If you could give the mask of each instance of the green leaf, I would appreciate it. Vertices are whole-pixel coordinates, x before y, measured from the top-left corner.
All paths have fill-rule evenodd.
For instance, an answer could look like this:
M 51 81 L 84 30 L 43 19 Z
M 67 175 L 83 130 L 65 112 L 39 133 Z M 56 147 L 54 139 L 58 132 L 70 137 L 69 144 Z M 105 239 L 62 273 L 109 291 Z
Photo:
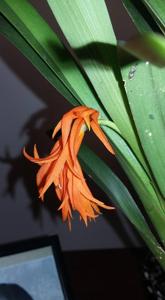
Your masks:
M 163 32 L 165 32 L 165 4 L 164 0 L 142 0 L 142 1 L 146 6 L 150 12 L 153 16 L 155 20 L 156 20 L 158 25 L 159 25 Z
M 68 100 L 71 104 L 75 105 L 79 105 L 79 103 L 69 90 L 67 88 L 58 78 L 48 66 L 28 43 L 23 38 L 12 25 L 8 22 L 6 18 L 4 18 L 0 13 L 0 33 L 4 35 L 15 47 L 19 49 L 24 56 L 30 61 L 43 76 L 45 78 Z
M 163 36 L 156 34 L 152 33 L 148 33 L 148 34 L 138 36 L 126 42 L 119 42 L 119 46 L 139 59 L 148 61 L 160 67 L 164 67 L 165 65 L 165 39 Z
M 52 82 L 53 80 L 53 85 L 73 104 L 80 103 L 96 109 L 100 112 L 102 118 L 106 118 L 104 111 L 97 100 L 97 97 L 94 97 L 84 78 L 81 74 L 78 68 L 67 51 L 60 42 L 56 36 L 45 22 L 28 2 L 24 0 L 20 1 L 16 0 L 13 2 L 2 0 L 0 3 L 0 10 L 12 24 L 10 24 L 10 31 L 13 24 L 13 30 L 11 34 L 6 33 L 9 30 L 4 28 L 4 33 L 19 49 L 33 63 L 47 79 Z M 56 43 L 56 51 L 52 52 L 52 48 L 47 46 L 47 41 L 51 39 Z M 42 65 L 47 69 L 46 72 L 50 73 L 45 75 L 45 69 L 43 69 Z M 18 40 L 19 34 L 21 40 L 22 46 Z M 71 75 L 67 76 L 67 72 L 69 74 L 70 70 L 72 70 Z M 70 66 L 69 70 L 67 70 L 66 66 Z M 59 55 L 59 46 L 61 55 Z M 66 90 L 68 90 L 68 94 L 66 94 Z M 81 99 L 77 94 L 81 95 Z M 40 63 L 42 59 L 43 63 Z M 53 72 L 55 76 L 53 78 Z M 42 31 L 39 29 L 42 28 Z M 64 88 L 61 86 L 64 85 Z
M 90 87 L 87 82 L 84 78 L 76 64 L 69 53 L 64 47 L 56 35 L 44 20 L 33 7 L 25 0 L 16 0 L 12 1 L 8 0 L 0 0 L 0 11 L 16 29 L 24 39 L 52 71 L 65 87 L 67 89 L 68 89 L 73 96 L 79 103 L 88 105 L 90 101 L 91 107 L 92 107 L 100 111 L 103 117 L 105 117 L 105 114 L 103 110 L 97 102 L 93 93 Z M 10 34 L 10 40 L 12 41 L 14 38 Z M 59 55 L 62 51 L 62 57 Z M 22 48 L 19 50 L 23 51 L 23 46 Z M 36 65 L 35 61 L 32 62 Z M 62 95 L 63 93 L 62 89 L 61 91 Z
M 136 126 L 140 139 L 143 148 L 147 159 L 151 168 L 156 181 L 163 196 L 165 196 L 165 187 L 164 183 L 165 173 L 165 100 L 165 69 L 160 69 L 151 65 L 148 62 L 144 63 L 140 62 L 136 65 L 124 67 L 122 72 L 125 83 L 125 87 L 127 92 L 129 103 Z
M 131 195 L 127 189 L 124 185 L 120 180 L 102 160 L 92 151 L 86 146 L 82 146 L 79 155 L 86 172 L 111 199 L 115 206 L 120 208 L 125 215 L 138 231 L 141 236 L 150 249 L 165 269 L 164 261 L 165 263 L 165 253 L 156 240 L 154 236 L 148 226 L 143 216 Z M 111 218 L 111 214 L 109 217 Z
M 85 0 L 81 1 L 73 0 L 64 1 L 58 0 L 55 1 L 51 0 L 47 0 L 60 26 L 71 46 L 75 51 L 84 69 L 96 91 L 102 104 L 110 116 L 121 132 L 121 133 L 131 146 L 141 161 L 145 164 L 141 153 L 129 114 L 127 110 L 127 100 L 123 90 L 121 87 L 121 82 L 120 71 L 118 66 L 116 50 L 116 40 L 106 7 L 104 1 L 92 0 Z
M 80 102 L 88 106 L 98 109 L 101 113 L 101 117 L 106 116 L 102 106 L 96 100 L 98 99 L 91 88 L 85 80 L 79 69 L 66 49 L 62 45 L 57 37 L 50 28 L 27 1 L 23 0 L 19 1 L 19 0 L 12 1 L 6 0 L 0 0 L 0 12 L 7 18 L 5 19 L 2 15 L 0 18 L 0 30 L 34 65 L 67 99 L 76 105 Z M 117 82 L 112 69 L 104 64 L 95 62 L 90 66 L 95 66 L 95 64 L 100 68 L 102 77 L 105 71 L 106 77 L 109 73 L 113 83 L 109 87 L 105 86 L 107 89 L 113 87 L 113 96 L 120 99 L 122 106 L 128 119 L 128 134 L 131 127 L 129 117 L 122 101 L 122 97 L 118 88 L 118 82 Z M 141 173 L 134 173 L 134 167 L 130 163 L 130 156 L 132 160 L 132 152 L 125 156 L 129 148 L 123 151 L 120 159 L 121 152 L 119 151 L 118 157 L 125 165 L 126 171 L 130 168 L 134 177 L 140 177 Z M 146 233 L 145 239 L 156 254 L 158 256 L 164 255 L 161 248 L 154 242 L 153 237 L 149 234 L 148 239 Z M 101 56 L 101 61 L 109 59 L 109 52 L 106 59 L 102 57 L 105 47 L 101 50 L 97 51 Z M 134 148 L 140 157 L 139 150 L 136 144 L 136 139 L 132 133 L 132 141 L 135 141 Z M 156 210 L 155 219 L 158 215 L 162 217 L 160 209 L 158 213 Z M 114 141 L 118 146 L 120 149 L 120 141 Z M 116 58 L 114 48 L 111 53 L 115 55 L 111 58 Z M 157 221 L 161 227 L 162 218 Z M 83 63 L 88 65 L 88 59 Z M 93 49 L 93 45 L 88 48 L 89 50 Z M 108 41 L 108 46 L 111 39 L 109 36 Z M 115 88 L 117 88 L 117 94 L 115 94 Z M 114 137 L 110 134 L 108 134 L 110 138 Z M 125 208 L 128 214 L 130 210 Z M 136 183 L 137 178 L 132 180 Z M 139 163 L 134 155 L 135 161 Z M 146 228 L 143 222 L 139 224 L 143 225 Z M 87 3 L 93 5 L 91 1 Z M 107 32 L 111 27 L 107 27 Z M 96 77 L 94 81 L 96 86 Z M 157 201 L 155 206 L 158 207 Z M 90 71 L 92 75 L 92 67 Z M 111 83 L 110 79 L 107 83 Z M 107 98 L 109 101 L 109 93 Z M 103 47 L 104 45 L 104 38 L 103 40 Z M 100 82 L 99 87 L 102 86 Z M 144 171 L 140 164 L 139 164 L 143 171 Z M 131 207 L 131 214 L 133 210 Z M 53 41 L 53 47 L 51 42 Z M 124 142 L 127 147 L 127 144 Z M 105 99 L 104 102 L 106 104 Z
M 154 188 L 154 184 L 148 176 L 139 162 L 127 144 L 121 136 L 117 132 L 112 129 L 107 127 L 103 127 L 106 134 L 109 138 L 114 149 L 116 154 L 116 156 L 124 170 L 138 194 L 141 201 L 148 215 L 163 243 L 165 243 L 165 239 L 164 222 L 165 217 L 164 208 Z
M 122 1 L 127 11 L 136 27 L 140 33 L 145 33 L 153 31 L 158 32 L 160 32 L 160 29 L 164 34 L 165 30 L 164 22 L 165 18 L 164 1 L 165 0 L 143 0 L 139 1 L 133 0 L 124 0 Z
M 122 2 L 126 9 L 133 22 L 140 33 L 144 34 L 150 32 L 152 30 L 150 24 L 148 22 L 148 17 L 146 20 L 146 14 L 144 17 L 143 11 L 144 11 L 141 7 L 140 1 L 139 1 L 137 6 L 137 1 L 127 0 L 123 0 Z
M 122 72 L 129 103 L 142 145 L 145 152 L 158 185 L 163 195 L 164 195 L 165 189 L 163 185 L 164 171 L 163 173 L 164 160 L 163 156 L 164 148 L 164 142 L 165 138 L 164 133 L 164 115 L 165 111 L 164 104 L 164 71 L 152 66 L 147 62 L 145 63 L 140 63 L 133 65 L 125 66 Z M 129 0 L 124 0 L 124 3 L 133 20 L 136 20 L 136 25 L 139 31 L 142 32 L 148 31 L 148 29 L 144 23 L 143 18 L 136 8 L 135 3 Z M 161 8 L 163 13 L 164 1 L 143 1 L 148 9 L 150 6 L 150 13 L 151 11 L 151 7 L 155 8 L 155 16 L 156 14 L 156 7 L 160 14 L 159 8 Z M 159 146 L 161 140 L 161 148 Z M 164 56 L 164 49 L 162 52 Z M 151 30 L 150 26 L 149 30 Z

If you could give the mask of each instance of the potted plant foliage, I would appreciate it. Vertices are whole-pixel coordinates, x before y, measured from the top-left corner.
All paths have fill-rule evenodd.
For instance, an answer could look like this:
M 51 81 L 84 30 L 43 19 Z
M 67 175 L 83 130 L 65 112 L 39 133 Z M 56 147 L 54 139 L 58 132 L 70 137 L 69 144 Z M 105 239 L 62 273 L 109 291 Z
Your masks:
M 34 146 L 34 152 L 31 156 L 24 150 L 25 157 L 38 164 L 40 168 L 37 174 L 37 183 L 41 200 L 51 184 L 55 185 L 57 196 L 61 202 L 60 206 L 64 220 L 68 220 L 71 227 L 72 209 L 78 210 L 85 223 L 99 214 L 99 206 L 110 209 L 110 205 L 106 205 L 92 195 L 83 176 L 81 165 L 85 172 L 92 174 L 93 179 L 107 194 L 112 200 L 114 206 L 120 209 L 134 226 L 163 269 L 165 269 L 165 183 L 165 82 L 165 40 L 163 35 L 165 31 L 165 6 L 163 0 L 141 0 L 137 1 L 129 0 L 123 0 L 123 4 L 134 23 L 139 33 L 136 37 L 126 42 L 117 41 L 113 29 L 113 25 L 109 16 L 105 2 L 101 0 L 47 0 L 49 7 L 57 21 L 70 47 L 65 47 L 57 34 L 51 28 L 32 5 L 26 0 L 0 0 L 0 32 L 20 50 L 23 54 L 52 85 L 56 89 L 75 107 L 65 114 L 54 129 L 53 138 L 60 129 L 62 134 L 56 142 L 49 156 L 43 158 L 39 156 L 37 146 Z M 92 129 L 110 153 L 115 156 L 127 175 L 137 193 L 139 198 L 137 203 L 125 185 L 113 172 L 106 163 L 87 146 L 81 145 L 85 132 Z

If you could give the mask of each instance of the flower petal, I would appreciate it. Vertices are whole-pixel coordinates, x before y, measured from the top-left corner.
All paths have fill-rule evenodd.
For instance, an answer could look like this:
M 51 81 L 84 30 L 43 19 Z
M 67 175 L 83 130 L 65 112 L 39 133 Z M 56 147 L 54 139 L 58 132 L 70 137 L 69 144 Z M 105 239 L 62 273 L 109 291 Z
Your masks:
M 63 146 L 63 148 L 68 140 L 69 135 L 71 130 L 71 126 L 73 121 L 76 117 L 73 111 L 70 112 L 66 113 L 63 117 L 61 121 L 62 138 Z
M 84 119 L 76 119 L 72 127 L 72 130 L 70 134 L 69 144 L 69 148 L 72 160 L 74 162 L 76 159 L 75 146 L 76 140 L 79 135 L 80 131 L 84 121 L 82 120 Z
M 115 153 L 107 138 L 101 129 L 98 124 L 93 121 L 91 121 L 91 125 L 92 129 L 97 136 L 100 140 L 110 153 L 114 155 Z
M 54 138 L 57 133 L 61 128 L 61 122 L 60 120 L 54 129 L 52 134 L 52 138 Z

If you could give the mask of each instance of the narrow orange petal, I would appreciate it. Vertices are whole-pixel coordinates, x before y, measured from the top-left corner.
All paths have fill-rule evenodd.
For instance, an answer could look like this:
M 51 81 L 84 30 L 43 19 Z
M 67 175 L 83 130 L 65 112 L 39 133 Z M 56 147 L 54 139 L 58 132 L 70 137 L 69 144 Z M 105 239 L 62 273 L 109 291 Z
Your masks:
M 81 204 L 83 207 L 88 218 L 94 218 L 98 215 L 96 215 L 90 201 L 81 195 Z
M 62 200 L 62 193 L 60 188 L 58 187 L 60 186 L 56 187 L 55 186 L 55 191 L 59 200 Z
M 78 187 L 79 179 L 77 179 L 77 178 L 73 176 L 72 191 L 72 193 L 74 201 L 74 208 L 79 211 L 80 209 L 81 211 L 81 207 L 79 207 L 79 199 L 80 195 Z
M 41 158 L 35 157 L 36 153 L 36 149 L 34 147 L 34 157 L 30 156 L 26 151 L 24 147 L 23 152 L 23 153 L 26 158 L 32 162 L 39 164 L 43 164 L 45 163 L 52 162 L 52 161 L 57 159 L 59 154 L 58 155 L 59 147 L 55 150 L 57 151 L 53 151 L 51 154 L 44 158 Z
M 38 188 L 40 188 L 44 185 L 48 171 L 50 167 L 50 163 L 48 164 L 46 164 L 42 165 L 37 173 L 36 177 L 36 181 Z
M 90 132 L 90 116 L 88 115 L 89 116 L 85 116 L 84 119 L 87 127 Z
M 93 197 L 88 198 L 88 196 L 82 192 L 81 192 L 84 196 L 85 197 L 99 206 L 103 208 L 111 210 L 115 209 L 115 207 L 109 206 L 104 204 L 104 203 L 97 199 Z
M 100 201 L 93 197 L 91 192 L 88 186 L 85 181 L 85 180 L 83 181 L 77 181 L 76 185 L 76 189 L 77 187 L 82 195 L 83 193 L 84 197 L 85 197 L 89 200 L 95 203 L 104 208 L 109 209 L 114 209 L 113 207 L 105 205 L 104 203 Z M 78 165 L 78 169 L 80 173 L 82 172 L 81 167 L 78 162 L 77 167 Z
M 57 186 L 59 181 L 59 176 L 62 169 L 63 169 L 64 165 L 67 160 L 69 154 L 68 143 L 67 143 L 63 149 L 56 163 L 56 165 L 53 173 L 54 177 L 54 181 Z
M 87 193 L 87 194 L 85 198 L 84 199 L 84 195 L 85 193 L 86 194 L 86 192 L 83 186 L 81 181 L 79 179 L 75 178 L 73 178 L 73 194 L 75 206 L 75 210 L 76 209 L 81 213 L 79 214 L 83 214 L 83 220 L 84 218 L 85 211 L 88 216 L 87 209 L 88 205 L 90 205 L 89 202 L 90 202 L 89 198 L 91 197 L 92 199 L 92 195 Z M 92 217 L 92 215 L 90 212 L 90 216 Z M 82 190 L 84 193 L 84 194 L 83 195 Z
M 62 217 L 63 221 L 67 221 L 66 220 L 71 218 L 72 216 L 71 210 L 69 202 L 69 198 L 67 194 L 66 195 L 62 203 L 58 209 L 58 210 L 62 210 Z
M 62 199 L 64 199 L 67 193 L 67 185 L 68 181 L 67 176 L 67 167 L 64 165 L 62 172 L 61 172 L 63 184 L 62 191 Z
M 92 202 L 91 201 L 91 205 L 98 215 L 99 213 L 100 215 L 100 210 L 97 204 L 96 204 Z
M 62 142 L 61 138 L 57 141 L 56 142 L 51 150 L 50 154 L 57 153 L 62 147 Z
M 76 160 L 75 145 L 75 143 L 79 135 L 79 133 L 84 122 L 83 119 L 77 119 L 74 123 L 72 127 L 71 134 L 70 132 L 69 147 L 70 152 L 73 162 Z
M 81 118 L 83 118 L 87 126 L 89 131 L 90 131 L 90 115 L 93 114 L 93 109 L 89 109 L 81 113 Z
M 74 144 L 75 150 L 75 155 L 77 156 L 79 150 L 83 140 L 84 136 L 84 131 L 82 130 L 80 130 L 80 132 L 75 141 L 75 146 Z
M 63 117 L 61 121 L 61 123 L 62 137 L 63 147 L 64 147 L 67 141 L 71 130 L 71 126 L 73 121 L 76 117 L 73 112 L 68 112 L 70 113 L 66 113 Z
M 68 145 L 66 145 L 59 156 L 57 161 L 53 162 L 49 173 L 46 179 L 46 182 L 44 186 L 41 195 L 40 193 L 40 197 L 44 194 L 51 184 L 54 183 L 57 187 L 59 184 L 59 178 L 61 170 L 62 170 L 67 159 L 68 151 Z
M 74 210 L 75 208 L 73 193 L 73 176 L 72 172 L 70 172 L 69 168 L 67 171 L 68 184 L 67 185 L 68 193 L 71 205 Z
M 52 138 L 54 138 L 57 133 L 61 128 L 61 119 L 56 126 L 53 131 Z
M 74 108 L 70 111 L 73 112 L 78 116 L 84 111 L 88 110 L 88 107 L 84 106 L 78 106 Z
M 107 138 L 101 129 L 98 124 L 93 121 L 91 121 L 91 125 L 92 129 L 97 136 L 100 140 L 110 153 L 114 155 L 115 153 Z
M 79 173 L 81 177 L 81 190 L 83 190 L 89 197 L 93 195 L 92 194 L 87 184 L 86 183 L 83 173 L 83 172 L 78 160 L 76 160 L 76 162 L 75 166 L 77 170 L 78 174 Z
M 42 198 L 42 197 L 53 182 L 54 181 L 54 177 L 56 162 L 54 162 L 50 164 L 50 168 L 49 168 L 47 173 L 45 177 L 45 181 L 43 186 L 42 189 L 40 187 L 40 193 L 39 197 Z M 46 170 L 47 165 L 44 165 L 45 167 Z
M 34 156 L 35 160 L 36 158 L 39 159 L 40 158 L 38 153 L 36 143 L 34 146 Z
M 82 178 L 81 174 L 79 174 L 75 167 L 75 165 L 74 167 L 71 159 L 68 155 L 67 163 L 70 170 L 73 174 L 74 175 L 78 178 L 81 179 L 82 179 Z

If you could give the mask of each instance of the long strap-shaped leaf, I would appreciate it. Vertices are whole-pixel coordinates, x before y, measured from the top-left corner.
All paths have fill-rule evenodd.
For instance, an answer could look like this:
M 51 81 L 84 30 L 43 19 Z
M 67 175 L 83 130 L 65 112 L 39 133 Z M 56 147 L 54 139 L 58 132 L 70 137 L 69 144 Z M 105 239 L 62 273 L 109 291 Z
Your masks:
M 22 52 L 39 70 L 56 88 L 58 88 L 58 84 L 57 79 L 52 72 L 44 60 L 41 59 L 42 55 L 38 55 L 35 50 L 31 47 L 29 43 L 26 42 L 12 26 L 11 24 L 7 22 L 4 18 L 1 18 L 1 26 L 2 24 L 4 25 L 0 27 L 1 32 L 8 37 L 8 39 L 12 41 Z M 75 101 L 73 97 L 73 100 L 71 94 L 67 95 L 68 92 L 67 89 L 63 91 L 63 90 L 60 85 L 59 89 L 62 93 L 64 96 L 66 92 L 66 97 L 71 101 Z M 152 241 L 152 236 L 150 242 L 154 245 Z M 164 255 L 162 254 L 161 254 L 157 252 L 158 255 Z M 154 251 L 158 251 L 156 247 Z M 74 102 L 74 105 L 78 103 Z
M 41 73 L 58 89 L 58 84 L 60 84 L 60 81 L 58 82 L 56 77 L 53 72 L 52 72 L 48 66 L 34 50 L 22 37 L 14 28 L 5 18 L 1 17 L 1 23 L 0 30 L 9 40 L 13 42 L 16 47 L 32 62 L 34 66 L 38 68 Z M 77 105 L 78 104 L 72 95 L 61 85 L 60 85 L 59 89 L 62 94 L 72 103 Z M 136 167 L 135 169 L 133 165 L 131 165 L 134 171 L 136 172 Z M 129 162 L 126 158 L 126 163 L 130 164 L 129 163 Z
M 76 105 L 78 105 L 78 104 L 74 98 L 66 88 L 65 90 L 65 86 L 61 84 L 61 83 L 51 70 L 47 65 L 33 49 L 22 37 L 14 28 L 4 17 L 0 15 L 0 32 L 4 34 L 8 39 L 12 41 L 13 44 L 21 50 L 21 51 L 43 75 L 50 83 L 58 89 L 58 84 L 59 86 L 59 91 L 72 103 Z M 111 184 L 109 187 L 109 193 L 110 191 L 113 198 L 114 198 L 114 196 L 113 192 L 114 188 L 112 188 L 113 182 L 111 179 Z M 129 202 L 124 202 L 123 201 L 123 205 L 125 203 L 125 205 L 129 207 Z M 87 155 L 87 149 L 85 153 L 84 159 L 86 159 Z M 126 190 L 124 186 L 123 185 L 123 190 Z M 97 168 L 93 169 L 93 172 L 97 170 L 95 169 Z M 117 189 L 117 185 L 115 185 L 115 189 Z M 132 223 L 134 223 L 133 218 L 132 219 Z M 109 168 L 109 173 L 111 172 Z
M 45 78 L 67 99 L 70 103 L 74 105 L 78 105 L 80 104 L 77 100 L 67 88 L 55 74 L 35 51 L 26 41 L 17 31 L 7 20 L 4 16 L 0 14 L 0 33 L 4 35 L 15 47 L 19 49 L 24 56 L 30 61 L 43 76 Z
M 135 65 L 123 68 L 122 74 L 125 81 L 126 88 L 130 106 L 135 122 L 141 142 L 143 148 L 153 173 L 156 181 L 163 195 L 165 196 L 165 186 L 164 182 L 165 174 L 165 69 L 160 69 L 151 65 L 148 62 L 144 63 L 140 62 L 135 67 Z M 134 77 L 130 81 L 129 74 L 132 68 L 137 69 L 134 72 Z
M 9 35 L 10 35 L 10 39 L 12 40 L 11 36 L 12 37 L 14 37 L 14 35 L 12 31 Z M 31 53 L 28 54 L 28 57 L 30 57 L 30 55 L 32 59 L 33 57 L 33 56 L 35 53 L 34 51 L 32 56 Z M 26 51 L 26 48 L 24 47 L 25 43 L 21 48 L 22 52 L 24 48 L 24 51 Z M 20 46 L 20 40 L 18 44 L 17 42 L 17 46 L 21 47 Z M 21 41 L 24 41 L 24 39 L 21 39 Z M 8 27 L 6 31 L 7 33 L 8 29 Z M 17 39 L 14 40 L 17 41 Z M 29 51 L 28 49 L 27 53 Z M 34 60 L 33 63 L 35 63 Z M 37 65 L 40 66 L 40 64 Z M 16 30 L 15 33 L 16 35 Z M 17 37 L 19 36 L 18 34 Z M 29 48 L 30 50 L 30 45 Z M 17 25 L 18 27 L 18 24 Z M 11 27 L 12 29 L 12 26 Z M 16 42 L 15 43 L 16 45 Z
M 79 155 L 83 165 L 85 168 L 86 173 L 91 175 L 93 179 L 98 185 L 102 189 L 110 196 L 114 204 L 122 210 L 125 215 L 138 231 L 141 236 L 150 249 L 159 261 L 163 268 L 165 268 L 164 261 L 165 263 L 165 252 L 158 243 L 155 238 L 148 226 L 142 214 L 136 204 L 134 200 L 127 189 L 123 184 L 105 163 L 95 154 L 87 147 L 83 146 L 80 150 L 80 154 Z
M 165 69 L 160 69 L 155 67 L 148 63 L 139 62 L 139 63 L 135 65 L 125 66 L 122 71 L 123 79 L 125 83 L 129 103 L 132 113 L 144 151 L 148 160 L 156 181 L 163 196 L 165 197 L 165 187 L 164 183 L 165 171 L 165 100 L 164 102 L 165 96 Z M 142 32 L 143 28 L 143 23 L 140 22 L 136 24 L 139 32 Z M 148 4 L 153 2 L 153 6 L 161 4 L 161 0 L 159 1 L 149 1 Z M 137 11 L 132 8 L 132 18 L 135 19 Z M 139 13 L 137 15 L 141 21 Z M 128 11 L 130 6 L 127 6 Z M 123 0 L 126 2 L 129 0 Z
M 20 35 L 3 17 L 3 23 L 0 23 L 4 25 L 0 27 L 0 29 L 12 42 L 21 50 L 23 54 L 27 56 L 31 61 L 50 82 L 57 88 L 56 78 L 51 71 L 45 62 L 42 62 L 42 60 L 40 57 L 33 49 Z M 137 172 L 136 169 L 136 163 L 135 165 L 131 163 L 127 157 L 125 159 L 125 166 L 126 170 L 131 168 L 132 172 Z M 66 95 L 63 91 L 61 85 L 60 88 L 60 92 L 61 90 L 64 96 L 66 96 L 72 103 L 73 99 L 69 97 L 73 96 L 71 95 Z M 119 143 L 115 141 L 116 146 L 118 144 L 120 149 L 120 140 Z M 134 179 L 134 184 L 136 184 L 136 182 Z
M 72 48 L 75 49 L 81 63 L 96 91 L 101 101 L 109 115 L 117 125 L 125 139 L 126 139 L 133 149 L 140 160 L 144 163 L 141 152 L 139 149 L 135 134 L 127 111 L 124 97 L 119 86 L 119 84 L 112 69 L 112 64 L 117 74 L 119 71 L 114 46 L 116 45 L 116 41 L 110 20 L 104 1 L 92 0 L 67 0 L 69 1 L 61 0 L 47 0 L 56 18 Z
M 141 35 L 137 36 L 131 40 L 124 43 L 119 43 L 119 45 L 132 54 L 137 57 L 143 60 L 149 61 L 154 64 L 162 67 L 163 66 L 165 65 L 165 41 L 164 36 L 153 33 L 152 31 L 153 23 L 155 26 L 155 24 L 153 19 L 151 15 L 149 20 L 148 17 L 145 20 L 145 14 L 144 12 L 145 6 L 140 3 L 140 0 L 137 4 L 137 1 L 131 0 L 123 0 L 123 3 L 127 11 L 138 30 Z M 146 10 L 147 12 L 147 7 Z
M 103 128 L 107 135 L 110 139 L 113 146 L 116 152 L 116 156 L 126 173 L 133 185 L 138 194 L 143 205 L 161 240 L 164 245 L 165 241 L 165 235 L 164 224 L 165 216 L 164 203 L 161 203 L 161 199 L 159 199 L 156 192 L 150 179 L 130 149 L 127 144 L 119 134 L 113 130 L 107 127 L 103 127 Z
M 79 103 L 83 104 L 88 105 L 90 100 L 91 107 L 98 109 L 103 117 L 105 117 L 105 113 L 99 105 L 94 96 L 91 89 L 86 81 L 69 53 L 64 47 L 56 35 L 44 20 L 33 7 L 28 1 L 24 0 L 18 1 L 20 0 L 9 1 L 11 0 L 0 0 L 0 11 L 17 30 L 33 49 L 48 66 L 54 73 L 62 83 L 70 92 Z M 17 42 L 17 47 L 22 51 L 24 47 L 20 47 Z M 13 41 L 12 35 L 10 35 L 10 40 Z M 62 53 L 62 58 L 60 54 L 60 53 Z
M 153 16 L 157 23 L 165 34 L 165 4 L 164 0 L 142 0 L 142 1 L 146 6 Z
M 126 9 L 133 22 L 138 29 L 140 33 L 147 33 L 151 31 L 151 28 L 146 19 L 142 15 L 139 11 L 136 5 L 137 2 L 130 0 L 123 0 L 122 2 Z

